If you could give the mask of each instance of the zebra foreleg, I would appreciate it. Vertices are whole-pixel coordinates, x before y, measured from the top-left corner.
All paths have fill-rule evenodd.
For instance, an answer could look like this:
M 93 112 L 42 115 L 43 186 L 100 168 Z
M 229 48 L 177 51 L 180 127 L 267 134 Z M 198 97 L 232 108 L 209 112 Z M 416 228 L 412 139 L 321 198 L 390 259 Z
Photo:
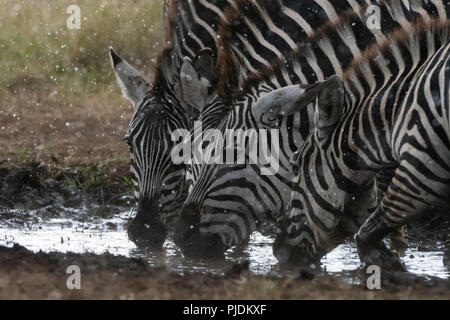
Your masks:
M 401 261 L 398 255 L 392 252 L 384 245 L 383 238 L 396 229 L 386 223 L 384 219 L 384 213 L 380 206 L 366 221 L 361 227 L 359 231 L 355 236 L 355 240 L 361 261 L 364 263 L 365 267 L 373 265 L 379 266 L 381 268 L 393 271 L 406 271 L 405 267 Z
M 376 176 L 376 181 L 377 195 L 378 199 L 383 199 L 388 189 L 389 185 L 390 185 L 395 174 L 395 167 L 391 169 L 385 169 L 378 172 Z M 405 248 L 407 244 L 407 239 L 408 229 L 406 225 L 400 227 L 396 229 L 391 233 L 390 233 L 389 237 L 391 241 L 391 247 L 396 248 L 394 249 L 400 250 Z

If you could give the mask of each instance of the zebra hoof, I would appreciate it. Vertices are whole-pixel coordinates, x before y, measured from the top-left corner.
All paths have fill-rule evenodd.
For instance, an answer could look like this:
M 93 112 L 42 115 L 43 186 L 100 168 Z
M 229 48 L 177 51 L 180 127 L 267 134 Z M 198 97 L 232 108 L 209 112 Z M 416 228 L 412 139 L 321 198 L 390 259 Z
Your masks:
M 360 237 L 356 234 L 355 241 L 357 246 L 358 254 L 365 267 L 375 265 L 385 270 L 407 272 L 406 268 L 401 261 L 398 255 L 392 252 L 386 247 L 382 241 L 362 241 Z
M 198 221 L 196 221 L 195 217 L 180 216 L 180 217 L 175 228 L 175 232 L 174 236 L 176 245 L 181 249 L 185 257 L 194 258 L 220 259 L 224 257 L 225 247 L 219 235 L 214 234 L 210 235 L 202 235 L 198 226 Z
M 129 238 L 138 248 L 143 248 L 157 251 L 161 250 L 167 236 L 167 232 L 165 226 L 161 223 L 143 223 L 137 219 L 133 219 L 130 223 L 127 230 Z

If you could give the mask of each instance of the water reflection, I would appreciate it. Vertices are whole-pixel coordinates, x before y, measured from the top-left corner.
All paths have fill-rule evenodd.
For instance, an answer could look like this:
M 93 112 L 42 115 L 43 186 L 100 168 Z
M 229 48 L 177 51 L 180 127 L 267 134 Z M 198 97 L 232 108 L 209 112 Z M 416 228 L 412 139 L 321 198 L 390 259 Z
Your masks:
M 0 245 L 12 246 L 15 242 L 33 251 L 51 252 L 51 251 L 83 253 L 88 252 L 99 254 L 106 252 L 116 255 L 122 255 L 132 257 L 139 257 L 147 261 L 154 266 L 160 266 L 177 273 L 182 274 L 188 272 L 207 272 L 213 274 L 223 274 L 235 264 L 246 260 L 250 262 L 250 270 L 257 274 L 279 273 L 276 260 L 272 253 L 272 239 L 256 233 L 252 236 L 248 246 L 227 251 L 225 261 L 213 262 L 208 260 L 186 259 L 170 240 L 166 242 L 161 252 L 149 252 L 138 249 L 128 238 L 125 228 L 125 223 L 129 216 L 128 211 L 108 219 L 96 218 L 85 221 L 76 221 L 68 219 L 53 219 L 22 225 L 0 222 Z M 442 244 L 438 243 L 431 248 L 426 249 L 411 242 L 408 249 L 402 254 L 402 258 L 409 270 L 414 273 L 434 276 L 446 279 L 450 278 L 449 270 L 443 264 Z M 328 272 L 338 274 L 344 274 L 349 271 L 354 271 L 359 267 L 360 263 L 354 243 L 348 242 L 339 246 L 332 252 L 322 259 L 322 266 Z

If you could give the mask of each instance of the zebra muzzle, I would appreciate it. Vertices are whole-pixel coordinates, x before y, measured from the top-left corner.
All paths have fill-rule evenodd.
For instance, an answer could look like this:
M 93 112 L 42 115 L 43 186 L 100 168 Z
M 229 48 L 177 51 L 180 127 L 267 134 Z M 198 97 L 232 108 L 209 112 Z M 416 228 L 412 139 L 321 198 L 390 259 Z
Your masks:
M 140 201 L 136 216 L 130 222 L 127 229 L 129 238 L 140 248 L 147 248 L 153 250 L 161 250 L 167 236 L 167 229 L 161 221 L 159 214 L 155 209 L 155 205 L 152 205 L 153 201 Z
M 174 234 L 175 242 L 181 249 L 185 256 L 193 258 L 223 258 L 225 249 L 226 249 L 219 235 L 215 234 L 202 234 L 200 231 L 200 216 L 199 211 L 194 205 L 183 208 L 176 224 Z

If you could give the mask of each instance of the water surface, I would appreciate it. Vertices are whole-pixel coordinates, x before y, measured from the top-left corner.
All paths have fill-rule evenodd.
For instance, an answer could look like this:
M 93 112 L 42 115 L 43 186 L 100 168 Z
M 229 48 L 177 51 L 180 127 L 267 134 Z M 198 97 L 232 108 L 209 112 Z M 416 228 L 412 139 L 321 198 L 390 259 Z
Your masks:
M 12 246 L 15 242 L 34 252 L 67 252 L 84 253 L 89 252 L 99 254 L 108 252 L 114 255 L 121 255 L 129 257 L 139 257 L 148 261 L 151 266 L 164 266 L 170 271 L 182 274 L 188 272 L 205 272 L 213 274 L 224 274 L 232 265 L 246 260 L 250 261 L 250 270 L 257 274 L 279 273 L 277 262 L 272 253 L 272 244 L 273 240 L 258 233 L 253 234 L 247 248 L 227 250 L 225 261 L 214 262 L 206 260 L 190 259 L 184 258 L 181 253 L 170 239 L 165 244 L 161 252 L 154 253 L 138 249 L 128 238 L 126 231 L 126 223 L 132 214 L 132 210 L 124 210 L 108 218 L 94 217 L 86 219 L 79 219 L 80 215 L 74 215 L 77 219 L 67 218 L 68 214 L 63 218 L 55 218 L 49 219 L 33 218 L 21 223 L 17 218 L 8 220 L 0 221 L 0 245 Z M 432 245 L 410 242 L 407 250 L 400 255 L 411 273 L 433 276 L 445 279 L 450 279 L 449 270 L 443 265 L 443 244 L 438 242 Z M 338 247 L 321 260 L 323 269 L 330 273 L 340 274 L 357 270 L 360 265 L 360 261 L 353 242 L 348 241 Z M 32 211 L 26 216 L 33 217 Z

